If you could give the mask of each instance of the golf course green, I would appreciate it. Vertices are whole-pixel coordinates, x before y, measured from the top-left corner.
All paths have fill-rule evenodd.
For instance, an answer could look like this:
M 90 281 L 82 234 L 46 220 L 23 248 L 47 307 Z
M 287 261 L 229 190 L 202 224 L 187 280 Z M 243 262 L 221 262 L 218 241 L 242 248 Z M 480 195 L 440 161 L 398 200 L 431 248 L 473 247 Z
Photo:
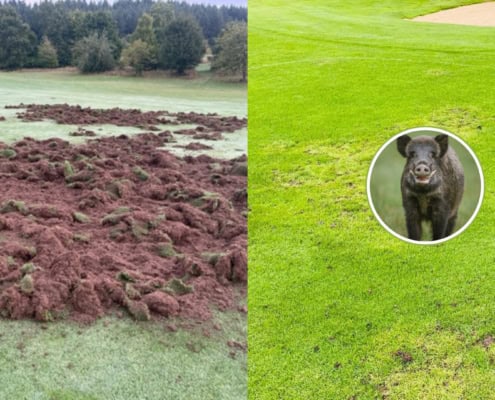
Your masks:
M 412 22 L 410 18 L 473 1 L 311 1 L 252 0 L 249 4 L 249 164 L 249 361 L 249 398 L 259 399 L 492 399 L 495 382 L 495 197 L 495 101 L 495 28 Z M 365 180 L 373 157 L 385 142 L 401 131 L 419 126 L 429 126 L 448 130 L 463 139 L 477 155 L 485 177 L 485 195 L 478 217 L 462 234 L 440 245 L 422 246 L 406 243 L 389 234 L 377 221 L 368 205 Z

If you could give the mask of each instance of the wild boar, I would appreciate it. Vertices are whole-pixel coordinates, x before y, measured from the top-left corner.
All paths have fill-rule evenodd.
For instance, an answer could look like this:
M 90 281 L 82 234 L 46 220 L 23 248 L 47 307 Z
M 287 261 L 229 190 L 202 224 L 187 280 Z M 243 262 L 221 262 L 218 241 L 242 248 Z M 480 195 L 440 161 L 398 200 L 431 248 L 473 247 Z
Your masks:
M 449 144 L 449 137 L 445 134 L 441 134 L 433 138 L 429 136 L 419 136 L 412 139 L 406 135 L 400 136 L 397 140 L 397 146 L 399 153 L 407 159 L 402 175 L 401 182 L 402 202 L 405 213 L 408 236 L 411 240 L 420 241 L 422 236 L 422 220 L 431 223 L 433 241 L 441 239 L 451 235 L 455 226 L 459 207 L 462 199 L 464 188 L 464 173 L 462 165 L 455 152 Z

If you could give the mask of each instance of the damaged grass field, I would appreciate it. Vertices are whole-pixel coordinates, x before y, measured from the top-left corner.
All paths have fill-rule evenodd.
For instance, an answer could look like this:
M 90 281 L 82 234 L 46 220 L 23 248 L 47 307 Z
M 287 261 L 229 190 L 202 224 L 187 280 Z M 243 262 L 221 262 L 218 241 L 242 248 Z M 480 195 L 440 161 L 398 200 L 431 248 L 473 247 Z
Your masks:
M 181 160 L 163 151 L 157 151 L 165 139 L 155 134 L 143 134 L 132 137 L 122 136 L 91 141 L 84 145 L 72 146 L 67 142 L 55 139 L 40 141 L 25 139 L 14 143 L 6 160 L 0 161 L 0 179 L 2 183 L 4 201 L 0 205 L 0 223 L 3 245 L 1 250 L 0 281 L 3 286 L 0 296 L 0 314 L 14 319 L 31 318 L 46 322 L 70 314 L 72 319 L 89 322 L 105 314 L 104 309 L 117 305 L 123 306 L 136 320 L 150 320 L 153 312 L 165 317 L 180 315 L 202 319 L 211 318 L 210 304 L 214 304 L 223 309 L 232 307 L 234 292 L 228 282 L 245 284 L 247 275 L 245 211 L 246 203 L 245 178 L 237 172 L 246 159 L 227 161 L 216 160 L 207 156 L 191 157 Z
M 22 87 L 11 83 L 21 76 L 32 80 L 34 75 L 24 72 L 0 75 L 17 103 L 2 104 L 0 130 L 7 132 L 0 144 L 0 180 L 2 187 L 0 206 L 0 352 L 6 362 L 0 363 L 0 379 L 6 383 L 0 391 L 2 396 L 50 399 L 163 398 L 192 399 L 217 398 L 234 399 L 246 397 L 246 368 L 247 192 L 246 188 L 247 160 L 240 147 L 223 159 L 208 156 L 204 151 L 247 127 L 240 96 L 233 116 L 227 109 L 204 112 L 188 90 L 189 83 L 185 82 L 181 100 L 184 111 L 128 108 L 114 100 L 113 107 L 101 107 L 120 94 L 111 84 L 120 77 L 100 77 L 101 83 L 94 93 L 95 107 L 54 101 L 79 94 L 64 71 L 47 75 L 50 83 L 34 83 L 33 88 L 46 103 L 22 103 L 23 94 L 29 101 L 30 97 Z M 236 84 L 228 94 L 215 92 L 216 83 L 203 82 L 211 86 L 209 104 L 235 99 Z M 126 93 L 141 93 L 149 79 L 126 80 Z M 172 97 L 181 95 L 170 91 L 170 82 L 155 82 Z M 26 135 L 13 137 L 7 133 L 21 129 Z M 197 144 L 178 156 L 187 142 Z M 164 96 L 164 104 L 173 99 Z
M 250 399 L 484 399 L 493 397 L 495 348 L 495 300 L 494 183 L 495 109 L 492 92 L 495 82 L 493 67 L 495 60 L 494 28 L 486 28 L 413 22 L 406 19 L 471 1 L 424 2 L 370 1 L 348 2 L 314 0 L 296 5 L 276 0 L 250 2 L 250 122 L 249 311 L 249 347 Z M 466 141 L 479 158 L 485 177 L 485 197 L 480 212 L 471 226 L 457 238 L 437 246 L 417 246 L 402 242 L 385 231 L 371 213 L 366 193 L 366 178 L 373 156 L 392 135 L 416 126 L 431 126 L 450 130 Z

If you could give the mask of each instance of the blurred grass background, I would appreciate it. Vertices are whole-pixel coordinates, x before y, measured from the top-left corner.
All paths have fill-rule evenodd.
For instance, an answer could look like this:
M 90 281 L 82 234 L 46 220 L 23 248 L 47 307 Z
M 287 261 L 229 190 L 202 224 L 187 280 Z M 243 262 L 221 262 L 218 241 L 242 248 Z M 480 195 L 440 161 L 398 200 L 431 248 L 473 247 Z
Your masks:
M 381 153 L 377 159 L 370 177 L 370 192 L 371 200 L 377 213 L 385 224 L 395 232 L 407 238 L 407 234 L 404 211 L 402 205 L 400 182 L 402 173 L 406 160 L 397 150 L 395 139 Z M 453 137 L 449 137 L 449 143 L 457 154 L 464 168 L 465 186 L 462 201 L 459 208 L 458 217 L 454 232 L 462 228 L 473 214 L 479 201 L 481 186 L 481 178 L 475 161 L 466 148 Z M 431 225 L 423 222 L 423 240 L 431 240 Z M 437 132 L 426 130 L 409 134 L 410 138 L 422 135 L 437 136 Z

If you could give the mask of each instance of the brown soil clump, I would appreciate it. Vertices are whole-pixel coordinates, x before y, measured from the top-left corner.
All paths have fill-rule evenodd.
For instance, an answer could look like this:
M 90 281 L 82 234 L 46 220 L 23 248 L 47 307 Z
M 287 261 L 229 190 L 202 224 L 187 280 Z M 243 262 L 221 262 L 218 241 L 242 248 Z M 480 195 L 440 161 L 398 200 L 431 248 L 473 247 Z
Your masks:
M 207 156 L 178 158 L 165 151 L 157 150 L 168 138 L 151 133 L 130 137 L 122 136 L 91 140 L 81 145 L 73 145 L 60 139 L 38 140 L 27 138 L 8 146 L 0 142 L 0 150 L 12 149 L 12 157 L 0 159 L 0 181 L 2 188 L 0 199 L 0 316 L 13 319 L 28 318 L 44 321 L 68 318 L 83 322 L 89 322 L 116 309 L 123 308 L 137 320 L 173 316 L 204 319 L 210 318 L 212 307 L 235 309 L 234 293 L 237 286 L 244 293 L 247 277 L 246 176 L 237 174 L 234 166 L 245 162 L 245 157 L 229 161 L 213 159 Z
M 205 150 L 212 149 L 212 147 L 198 142 L 192 142 L 184 146 L 185 149 L 190 150 L 196 151 L 201 150 Z
M 192 136 L 193 140 L 194 139 L 213 140 L 215 140 L 214 141 L 223 139 L 221 132 L 215 132 L 211 133 L 201 132 L 202 133 L 197 133 Z
M 408 364 L 414 361 L 413 356 L 408 352 L 401 350 L 397 350 L 394 354 L 394 356 L 400 360 L 403 364 Z
M 93 131 L 85 129 L 81 127 L 79 127 L 77 131 L 68 133 L 70 136 L 79 137 L 77 136 L 95 137 L 96 135 L 97 134 Z
M 247 119 L 234 116 L 221 116 L 215 113 L 204 114 L 192 112 L 185 112 L 173 113 L 166 111 L 142 111 L 138 109 L 122 109 L 117 107 L 109 109 L 95 109 L 88 107 L 82 107 L 78 105 L 58 104 L 49 105 L 24 104 L 4 106 L 8 109 L 24 109 L 16 114 L 18 118 L 26 122 L 50 119 L 60 124 L 90 125 L 95 124 L 110 124 L 118 126 L 129 126 L 138 127 L 148 131 L 160 131 L 156 125 L 165 124 L 177 125 L 182 124 L 197 124 L 198 126 L 194 129 L 180 131 L 176 133 L 195 135 L 199 133 L 233 132 L 247 126 Z

